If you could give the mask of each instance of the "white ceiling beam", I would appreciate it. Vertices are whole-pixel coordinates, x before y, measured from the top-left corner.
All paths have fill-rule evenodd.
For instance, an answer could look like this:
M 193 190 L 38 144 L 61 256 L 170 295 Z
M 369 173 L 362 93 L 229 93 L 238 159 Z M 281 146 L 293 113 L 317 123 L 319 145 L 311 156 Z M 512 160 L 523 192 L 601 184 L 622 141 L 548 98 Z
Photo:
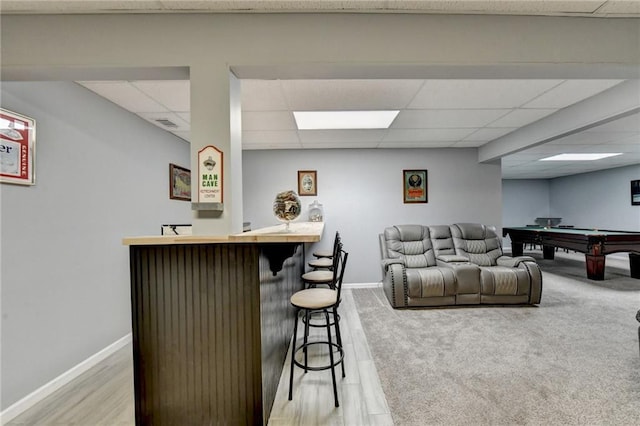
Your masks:
M 640 80 L 635 79 L 626 81 L 602 93 L 559 111 L 551 115 L 486 144 L 480 147 L 478 151 L 479 162 L 493 162 L 505 156 L 582 131 L 622 118 L 640 111 Z

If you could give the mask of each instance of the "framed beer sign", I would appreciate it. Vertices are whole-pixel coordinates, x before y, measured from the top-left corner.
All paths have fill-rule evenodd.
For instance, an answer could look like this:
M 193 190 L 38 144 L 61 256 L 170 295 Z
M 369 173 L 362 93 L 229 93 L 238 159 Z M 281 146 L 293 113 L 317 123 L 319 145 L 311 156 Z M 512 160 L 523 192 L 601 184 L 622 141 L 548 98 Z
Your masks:
M 428 175 L 428 170 L 403 170 L 403 199 L 404 203 L 428 203 L 428 183 L 427 179 Z
M 25 185 L 33 185 L 35 182 L 35 120 L 17 113 L 4 109 L 0 109 L 0 182 Z

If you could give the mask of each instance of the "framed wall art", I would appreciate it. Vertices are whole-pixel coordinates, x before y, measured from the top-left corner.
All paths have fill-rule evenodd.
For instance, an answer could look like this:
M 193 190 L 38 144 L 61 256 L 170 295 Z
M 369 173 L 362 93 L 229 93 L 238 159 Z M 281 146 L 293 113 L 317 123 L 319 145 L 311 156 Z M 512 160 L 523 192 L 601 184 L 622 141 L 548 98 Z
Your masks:
M 631 204 L 640 206 L 640 180 L 632 180 L 631 183 Z
M 428 179 L 427 170 L 403 170 L 403 199 L 404 203 L 428 203 Z
M 189 201 L 191 200 L 191 175 L 190 170 L 173 164 L 169 164 L 169 183 L 170 191 L 169 193 L 170 199 Z
M 317 196 L 317 171 L 313 170 L 302 170 L 298 172 L 298 194 L 301 196 Z
M 0 109 L 0 182 L 25 185 L 35 185 L 35 120 L 17 113 L 4 109 Z

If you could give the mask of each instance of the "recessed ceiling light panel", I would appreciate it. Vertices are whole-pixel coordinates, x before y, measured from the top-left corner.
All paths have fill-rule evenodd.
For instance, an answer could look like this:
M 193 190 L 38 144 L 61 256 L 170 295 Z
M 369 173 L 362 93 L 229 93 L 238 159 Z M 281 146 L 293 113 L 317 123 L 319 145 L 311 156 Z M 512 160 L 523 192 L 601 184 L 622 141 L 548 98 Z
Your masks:
M 538 161 L 591 161 L 620 155 L 623 153 L 564 153 L 541 159 Z
M 293 111 L 298 130 L 327 129 L 385 129 L 389 127 L 399 112 L 398 110 L 378 110 L 374 111 Z

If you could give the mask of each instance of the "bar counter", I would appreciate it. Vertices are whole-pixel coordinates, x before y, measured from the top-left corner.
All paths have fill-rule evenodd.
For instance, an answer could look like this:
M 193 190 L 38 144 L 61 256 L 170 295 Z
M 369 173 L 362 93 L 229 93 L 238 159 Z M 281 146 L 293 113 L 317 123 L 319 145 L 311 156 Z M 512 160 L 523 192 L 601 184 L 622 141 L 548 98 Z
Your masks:
M 324 223 L 291 223 L 289 232 L 282 225 L 226 236 L 196 236 L 186 235 L 135 237 L 123 238 L 123 244 L 130 246 L 130 258 L 135 401 L 136 425 L 176 425 L 243 424 L 264 425 L 268 421 L 293 329 L 294 312 L 289 303 L 290 295 L 302 288 L 300 277 L 304 270 L 304 244 L 321 241 Z

